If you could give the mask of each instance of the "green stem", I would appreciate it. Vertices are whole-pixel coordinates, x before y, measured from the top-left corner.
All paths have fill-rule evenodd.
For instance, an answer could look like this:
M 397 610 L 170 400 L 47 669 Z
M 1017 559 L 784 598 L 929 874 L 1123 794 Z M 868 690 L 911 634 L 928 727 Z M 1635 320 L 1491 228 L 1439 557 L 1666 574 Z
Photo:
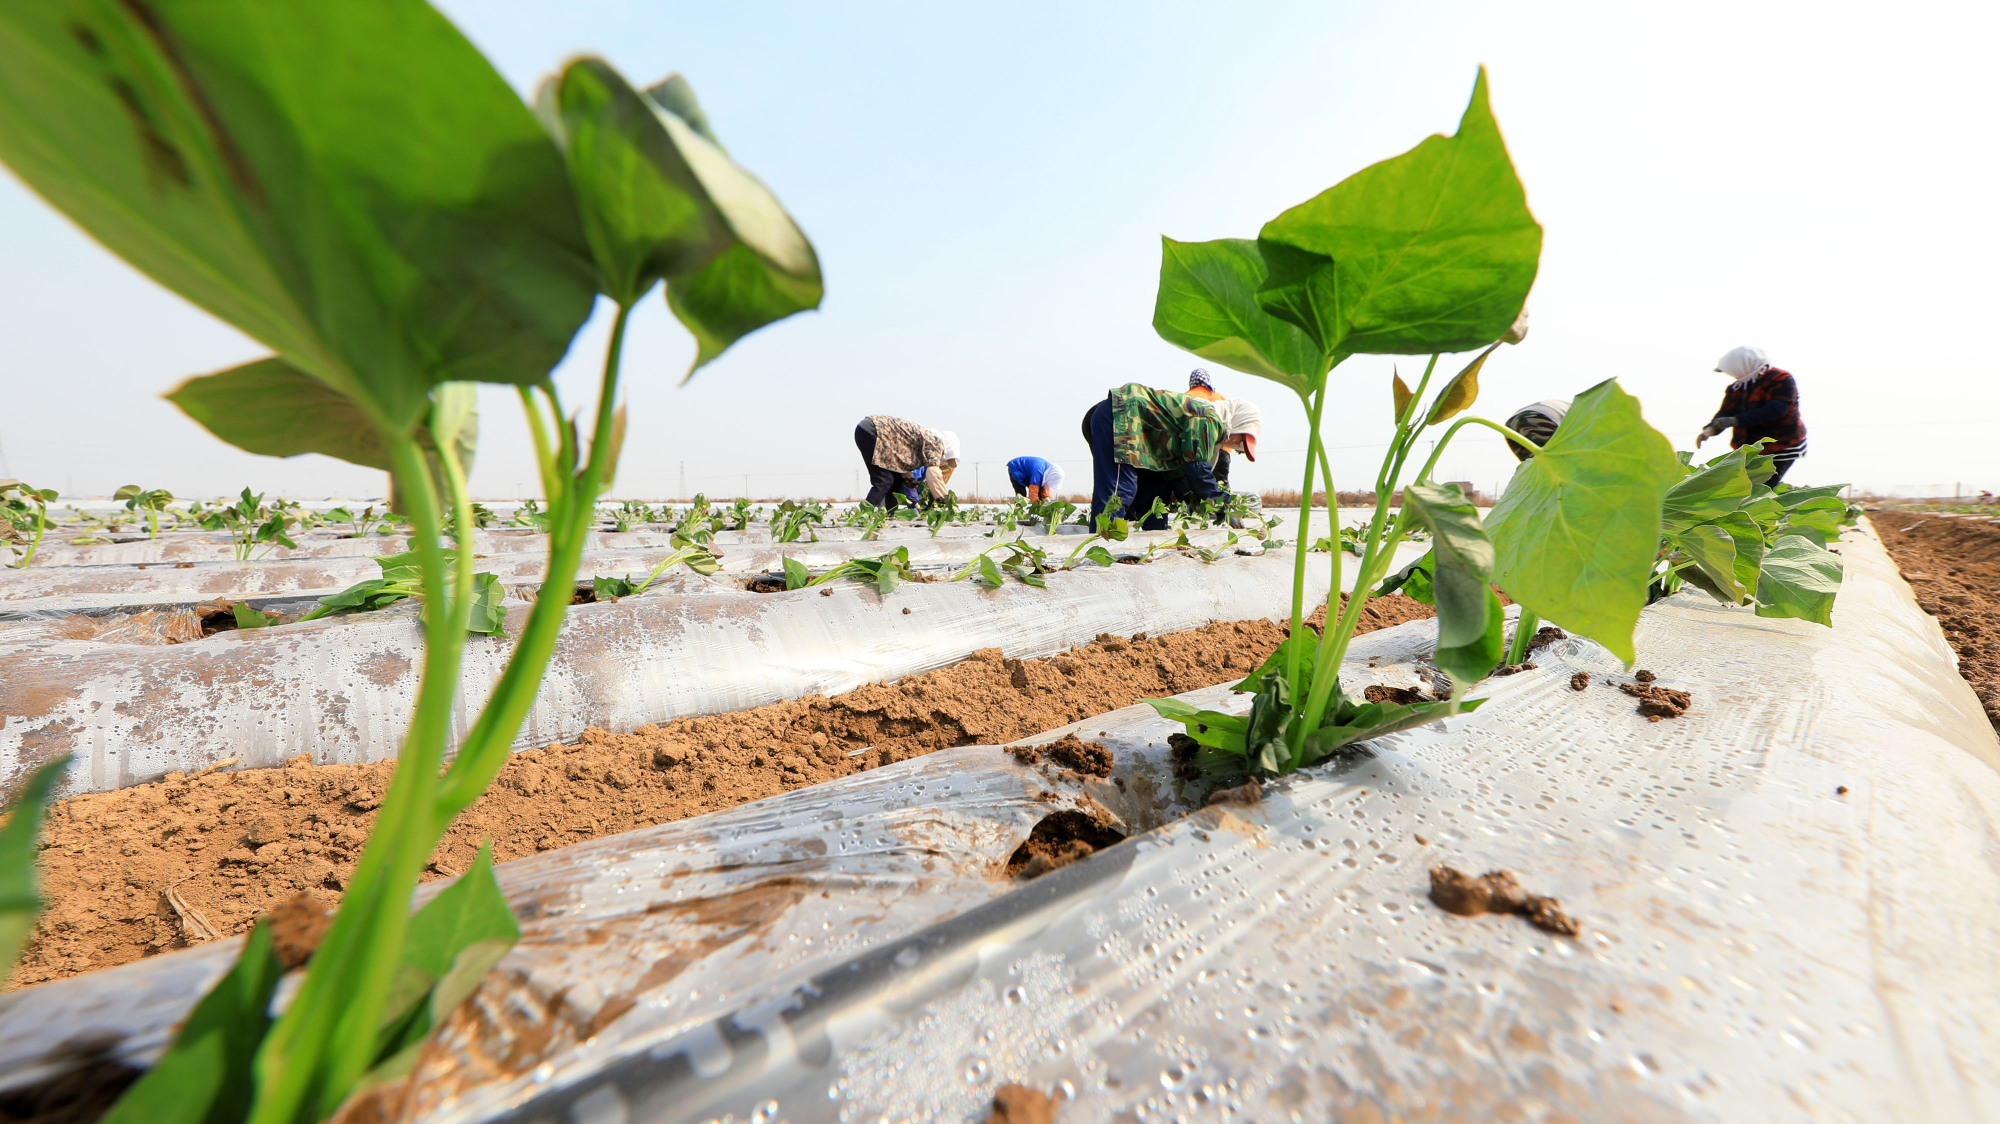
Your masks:
M 433 610 L 425 618 L 424 666 L 412 723 L 382 808 L 344 899 L 294 1001 L 266 1036 L 256 1059 L 257 1095 L 248 1124 L 294 1124 L 301 1119 L 320 1119 L 336 1107 L 371 1063 L 381 1017 L 400 959 L 407 928 L 410 896 L 435 843 L 427 813 L 433 800 L 459 682 L 469 597 L 448 606 L 446 561 L 439 543 L 439 521 L 432 481 L 422 452 L 413 439 L 403 435 L 390 441 L 391 460 L 407 501 L 426 596 Z
M 527 416 L 538 467 L 542 480 L 546 502 L 554 504 L 561 486 L 542 412 L 531 388 L 523 386 L 518 388 L 523 408 Z
M 623 343 L 632 307 L 621 305 L 614 321 L 602 376 L 590 460 L 579 478 L 565 485 L 561 502 L 551 495 L 551 555 L 548 569 L 521 637 L 499 680 L 441 784 L 433 812 L 434 830 L 440 835 L 453 818 L 483 793 L 505 762 L 513 740 L 532 705 L 574 595 L 575 579 L 595 504 L 598 485 L 610 468 L 611 440 Z M 572 452 L 569 426 L 563 425 L 565 452 Z
M 1316 452 L 1321 451 L 1320 428 L 1326 391 L 1324 379 L 1320 386 L 1309 398 L 1302 396 L 1309 418 L 1309 432 L 1300 506 L 1298 531 L 1294 545 L 1294 565 L 1291 618 L 1287 644 L 1286 681 L 1296 698 L 1303 684 L 1300 680 L 1303 642 L 1298 640 L 1304 633 L 1304 592 L 1306 557 L 1310 546 L 1309 533 Z M 1337 498 L 1329 493 L 1329 505 L 1337 505 Z M 1333 516 L 1337 520 L 1337 506 L 1330 506 Z
M 1540 627 L 1540 619 L 1536 613 L 1522 605 L 1517 621 L 1516 629 L 1503 663 L 1507 665 L 1515 665 L 1524 661 L 1527 655 L 1529 642 Z

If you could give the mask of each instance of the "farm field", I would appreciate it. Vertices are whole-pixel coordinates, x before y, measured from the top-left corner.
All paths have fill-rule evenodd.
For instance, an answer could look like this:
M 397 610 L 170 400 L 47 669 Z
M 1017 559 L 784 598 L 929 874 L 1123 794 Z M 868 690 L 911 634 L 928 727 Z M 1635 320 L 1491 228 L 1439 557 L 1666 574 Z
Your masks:
M 2000 731 L 2000 525 L 1990 517 L 1954 518 L 1888 509 L 1877 511 L 1871 520 L 1924 610 L 1938 619 L 1959 661 L 1959 670 L 1980 698 L 1987 715 Z

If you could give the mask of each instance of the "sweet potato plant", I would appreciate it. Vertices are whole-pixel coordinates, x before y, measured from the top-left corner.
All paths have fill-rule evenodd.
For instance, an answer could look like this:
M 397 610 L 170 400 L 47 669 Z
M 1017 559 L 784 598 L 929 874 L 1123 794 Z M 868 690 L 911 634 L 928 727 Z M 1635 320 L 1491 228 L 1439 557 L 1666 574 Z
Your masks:
M 1291 635 L 1265 665 L 1236 686 L 1255 695 L 1247 717 L 1200 710 L 1173 700 L 1154 701 L 1155 709 L 1182 722 L 1204 749 L 1196 763 L 1212 771 L 1281 774 L 1320 761 L 1353 742 L 1426 723 L 1471 707 L 1462 694 L 1502 661 L 1504 616 L 1495 585 L 1525 608 L 1633 659 L 1632 634 L 1652 577 L 1665 494 L 1682 473 L 1668 441 L 1644 422 L 1637 401 L 1609 380 L 1582 392 L 1554 438 L 1518 469 L 1497 506 L 1483 521 L 1468 495 L 1431 477 L 1439 457 L 1465 425 L 1485 426 L 1525 445 L 1526 440 L 1497 422 L 1465 413 L 1477 399 L 1480 370 L 1501 342 L 1518 342 L 1543 240 L 1488 104 L 1483 69 L 1455 136 L 1433 136 L 1406 153 L 1370 166 L 1266 223 L 1256 238 L 1187 243 L 1165 239 L 1154 325 L 1160 336 L 1207 359 L 1281 384 L 1298 394 L 1310 428 L 1299 519 L 1303 537 L 1315 488 L 1338 495 L 1320 434 L 1327 405 L 1358 412 L 1362 397 L 1330 376 L 1355 355 L 1429 355 L 1416 389 L 1391 376 L 1393 434 L 1375 482 L 1376 511 L 1361 536 L 1356 591 L 1317 637 L 1305 628 L 1304 577 L 1310 550 L 1296 550 Z M 1340 691 L 1340 665 L 1372 587 L 1386 576 L 1396 545 L 1415 527 L 1432 534 L 1439 637 L 1434 661 L 1453 683 L 1449 700 L 1411 704 L 1357 703 Z M 1478 353 L 1427 399 L 1443 353 Z M 1407 484 L 1404 470 L 1428 431 L 1449 422 Z M 1340 589 L 1345 550 L 1328 550 L 1333 589 Z M 1389 506 L 1399 486 L 1404 502 L 1392 519 Z
M 23 0 L 0 7 L 0 156 L 23 181 L 134 267 L 271 348 L 269 357 L 185 382 L 168 397 L 219 437 L 249 451 L 284 457 L 314 451 L 390 472 L 407 522 L 423 613 L 424 666 L 409 733 L 377 821 L 329 932 L 276 1020 L 266 1016 L 281 971 L 260 928 L 157 1066 L 128 1091 L 111 1120 L 288 1123 L 323 1119 L 357 1091 L 405 1073 L 419 1045 L 515 938 L 516 930 L 485 860 L 413 918 L 410 894 L 446 827 L 493 780 L 533 700 L 573 593 L 580 553 L 623 434 L 619 365 L 631 311 L 656 286 L 698 345 L 689 376 L 754 329 L 818 304 L 822 285 L 815 251 L 769 191 L 732 161 L 682 78 L 639 90 L 598 58 L 576 59 L 544 83 L 531 111 L 470 42 L 423 0 L 274 4 L 259 0 Z M 477 597 L 463 456 L 472 386 L 482 382 L 514 386 L 528 415 L 547 503 L 548 570 L 502 674 L 446 766 L 464 646 Z M 595 403 L 588 412 L 566 410 L 549 375 L 601 294 L 615 312 Z

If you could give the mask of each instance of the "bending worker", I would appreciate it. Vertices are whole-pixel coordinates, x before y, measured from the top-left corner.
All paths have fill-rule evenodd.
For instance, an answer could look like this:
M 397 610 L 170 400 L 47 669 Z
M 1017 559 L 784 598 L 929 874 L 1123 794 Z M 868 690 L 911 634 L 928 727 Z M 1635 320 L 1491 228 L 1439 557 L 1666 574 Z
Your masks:
M 1189 397 L 1212 402 L 1226 400 L 1215 388 L 1205 368 L 1196 368 L 1190 373 L 1187 393 Z M 1228 486 L 1231 457 L 1227 451 L 1219 451 L 1213 463 L 1213 477 L 1217 486 L 1226 493 Z
M 1536 447 L 1545 446 L 1555 433 L 1571 405 L 1571 401 L 1555 399 L 1536 402 L 1520 409 L 1507 419 L 1506 426 L 1529 440 Z M 1505 444 L 1520 462 L 1533 457 L 1533 450 L 1521 446 L 1510 439 Z
M 1031 502 L 1039 503 L 1052 498 L 1064 479 L 1064 472 L 1060 466 L 1040 457 L 1022 455 L 1007 462 L 1007 471 L 1014 494 L 1024 496 Z
M 1715 416 L 1697 436 L 1696 446 L 1730 428 L 1732 449 L 1761 440 L 1767 441 L 1760 452 L 1775 459 L 1775 472 L 1765 483 L 1775 486 L 1807 451 L 1806 430 L 1800 417 L 1797 386 L 1793 375 L 1771 365 L 1762 350 L 1742 345 L 1723 355 L 1715 370 L 1733 379 Z
M 1240 412 L 1238 400 L 1207 401 L 1130 382 L 1113 389 L 1084 416 L 1083 429 L 1093 454 L 1092 525 L 1116 495 L 1126 517 L 1137 517 L 1151 506 L 1150 496 L 1165 492 L 1176 478 L 1196 500 L 1227 500 L 1214 481 L 1211 466 L 1218 449 L 1249 452 L 1261 427 L 1261 414 L 1253 409 Z M 1141 504 L 1142 480 L 1148 494 Z
M 961 453 L 959 437 L 950 431 L 934 431 L 916 423 L 888 415 L 873 415 L 863 418 L 855 428 L 855 441 L 868 470 L 870 485 L 865 502 L 893 510 L 900 497 L 916 505 L 919 483 L 930 499 L 941 499 L 947 494 L 949 481 Z

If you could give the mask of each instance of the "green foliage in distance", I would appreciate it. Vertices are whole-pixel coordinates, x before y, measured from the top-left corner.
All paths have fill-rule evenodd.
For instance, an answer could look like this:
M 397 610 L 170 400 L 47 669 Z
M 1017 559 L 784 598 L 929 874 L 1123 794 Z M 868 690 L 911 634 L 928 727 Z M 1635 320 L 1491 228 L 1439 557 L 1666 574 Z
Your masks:
M 1830 625 L 1832 605 L 1844 573 L 1841 558 L 1826 547 L 1853 518 L 1840 494 L 1845 484 L 1807 488 L 1766 486 L 1774 463 L 1755 446 L 1746 445 L 1696 466 L 1688 453 L 1684 476 L 1667 492 L 1658 564 L 1650 593 L 1657 600 L 1689 584 L 1726 603 L 1753 605 L 1760 616 L 1799 618 Z
M 1477 398 L 1481 371 L 1499 342 L 1520 342 L 1542 237 L 1491 113 L 1482 69 L 1456 135 L 1431 137 L 1410 151 L 1370 166 L 1265 224 L 1255 241 L 1164 242 L 1154 326 L 1163 338 L 1218 363 L 1277 382 L 1298 393 L 1308 419 L 1308 451 L 1301 489 L 1300 534 L 1309 526 L 1316 471 L 1323 494 L 1337 496 L 1320 431 L 1333 369 L 1355 354 L 1429 354 L 1432 358 L 1415 390 L 1392 370 L 1393 437 L 1375 482 L 1376 510 L 1366 529 L 1349 538 L 1360 557 L 1356 594 L 1316 639 L 1304 627 L 1305 550 L 1295 551 L 1292 634 L 1269 664 L 1236 688 L 1254 694 L 1248 717 L 1196 710 L 1170 700 L 1153 702 L 1209 749 L 1196 762 L 1217 773 L 1281 774 L 1322 759 L 1342 746 L 1458 712 L 1464 691 L 1502 657 L 1503 618 L 1493 585 L 1627 656 L 1652 565 L 1663 494 L 1678 472 L 1669 444 L 1640 420 L 1636 402 L 1608 383 L 1581 396 L 1557 439 L 1518 474 L 1500 508 L 1482 522 L 1467 496 L 1430 478 L 1439 456 L 1465 424 L 1481 425 L 1526 442 L 1496 422 L 1466 414 Z M 1372 588 L 1386 578 L 1397 544 L 1421 530 L 1434 540 L 1429 562 L 1385 582 L 1434 599 L 1439 608 L 1438 664 L 1453 680 L 1451 699 L 1404 708 L 1355 703 L 1339 691 L 1339 666 Z M 1404 505 L 1391 522 L 1389 506 L 1424 430 L 1451 422 L 1404 491 Z M 1425 395 L 1442 353 L 1479 351 L 1427 404 Z M 1530 514 L 1559 529 L 1612 525 L 1603 543 L 1583 543 L 1531 526 Z M 1344 554 L 1328 537 L 1332 586 L 1340 589 Z
M 95 238 L 155 280 L 270 347 L 273 357 L 182 385 L 174 400 L 225 440 L 273 456 L 318 451 L 390 468 L 426 608 L 423 677 L 396 773 L 340 909 L 295 998 L 257 1043 L 246 1095 L 207 1118 L 290 1124 L 328 1117 L 384 1059 L 378 1032 L 396 1013 L 416 932 L 407 907 L 421 869 L 451 821 L 486 788 L 504 761 L 553 653 L 599 493 L 616 468 L 620 355 L 632 305 L 656 278 L 699 343 L 698 366 L 748 332 L 818 302 L 819 272 L 811 247 L 774 202 L 729 160 L 684 84 L 673 80 L 647 92 L 651 123 L 618 99 L 563 98 L 571 74 L 630 91 L 606 65 L 587 59 L 554 78 L 559 119 L 553 136 L 470 42 L 423 0 L 345 0 L 333 5 L 207 0 L 146 4 L 46 0 L 0 6 L 0 160 Z M 472 433 L 460 383 L 518 386 L 544 485 L 550 558 L 540 594 L 488 702 L 445 769 L 467 628 L 498 608 L 497 586 L 473 574 L 465 457 Z M 633 241 L 601 238 L 608 222 L 678 173 L 617 143 L 574 143 L 578 135 L 611 136 L 630 125 L 651 157 L 662 132 L 692 178 L 678 184 L 697 206 L 639 233 L 689 254 L 640 249 L 641 274 L 622 268 Z M 618 305 L 592 420 L 564 410 L 550 375 L 602 290 Z M 216 515 L 244 545 L 286 542 L 288 509 L 250 515 L 237 504 Z M 182 1110 L 172 1090 L 141 1082 L 126 1097 L 133 1113 L 154 1120 Z M 448 524 L 458 547 L 447 553 L 438 536 Z
M 118 501 L 123 501 L 128 510 L 145 511 L 149 530 L 149 538 L 157 539 L 159 531 L 159 516 L 161 511 L 171 505 L 174 499 L 172 493 L 164 489 L 143 489 L 137 485 L 127 485 L 118 489 L 113 498 Z
M 0 532 L 14 547 L 17 560 L 10 564 L 11 568 L 25 568 L 31 565 L 46 532 L 52 525 L 47 514 L 47 505 L 59 497 L 55 489 L 37 489 L 18 479 L 0 479 Z

